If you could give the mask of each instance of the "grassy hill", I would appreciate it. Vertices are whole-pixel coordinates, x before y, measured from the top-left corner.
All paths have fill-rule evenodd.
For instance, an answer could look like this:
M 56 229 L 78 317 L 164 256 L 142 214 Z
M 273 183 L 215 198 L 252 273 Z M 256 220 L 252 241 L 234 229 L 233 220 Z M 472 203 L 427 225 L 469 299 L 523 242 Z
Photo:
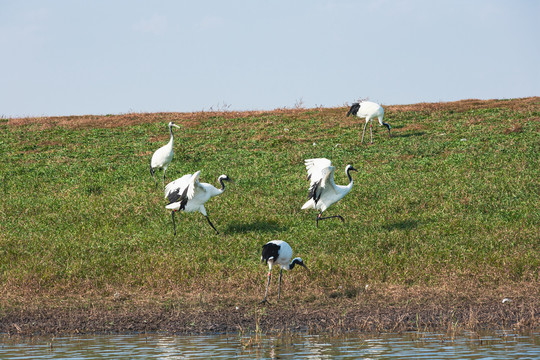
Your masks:
M 0 192 L 0 280 L 4 309 L 20 302 L 43 301 L 47 298 L 77 297 L 110 298 L 123 294 L 131 299 L 168 297 L 183 301 L 195 298 L 209 303 L 232 298 L 253 302 L 263 297 L 266 267 L 259 262 L 261 246 L 273 238 L 287 241 L 312 271 L 298 269 L 284 275 L 283 301 L 318 302 L 337 297 L 356 298 L 364 291 L 366 285 L 387 289 L 395 287 L 459 288 L 477 291 L 507 286 L 518 289 L 539 282 L 540 255 L 539 212 L 540 97 L 521 99 L 385 106 L 385 120 L 392 125 L 392 139 L 378 123 L 374 128 L 374 144 L 360 143 L 363 121 L 345 115 L 348 108 L 281 109 L 273 111 L 136 114 L 42 118 L 0 119 Z M 214 184 L 221 173 L 233 178 L 224 194 L 207 202 L 207 212 L 221 234 L 217 236 L 200 213 L 181 214 L 175 238 L 161 187 L 156 191 L 148 169 L 151 153 L 168 141 L 167 122 L 173 121 L 182 128 L 175 130 L 175 156 L 167 172 L 167 181 L 202 169 L 201 181 Z M 348 183 L 343 170 L 348 163 L 355 166 L 353 191 L 326 211 L 328 215 L 342 214 L 346 221 L 326 220 L 315 226 L 316 211 L 300 211 L 309 191 L 303 159 L 327 156 L 336 167 L 336 184 Z M 270 289 L 270 302 L 277 294 L 277 282 Z

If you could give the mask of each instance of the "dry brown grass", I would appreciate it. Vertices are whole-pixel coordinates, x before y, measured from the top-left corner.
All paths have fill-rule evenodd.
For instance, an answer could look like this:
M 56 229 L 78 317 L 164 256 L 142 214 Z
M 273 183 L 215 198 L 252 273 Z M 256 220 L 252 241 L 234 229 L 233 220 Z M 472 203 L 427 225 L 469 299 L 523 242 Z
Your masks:
M 73 116 L 43 117 L 36 117 L 14 118 L 8 119 L 7 124 L 10 126 L 23 126 L 34 125 L 41 129 L 51 128 L 57 126 L 69 128 L 111 128 L 137 125 L 146 123 L 163 122 L 173 121 L 186 127 L 190 127 L 198 125 L 202 121 L 215 117 L 221 117 L 227 119 L 255 117 L 263 116 L 269 114 L 287 114 L 294 115 L 302 112 L 304 110 L 290 109 L 279 109 L 271 111 L 246 111 L 240 112 L 236 111 L 214 112 L 190 112 L 182 113 L 178 112 L 164 113 L 133 113 L 117 115 L 95 115 Z
M 505 100 L 489 100 L 469 99 L 451 102 L 422 103 L 407 105 L 394 105 L 385 107 L 385 111 L 387 109 L 391 111 L 407 111 L 426 112 L 449 111 L 463 112 L 477 109 L 500 108 L 505 108 L 515 110 L 524 110 L 530 108 L 536 108 L 540 101 L 540 97 L 527 97 L 529 98 L 524 98 Z
M 373 284 L 366 289 L 337 289 L 313 297 L 297 296 L 290 292 L 278 303 L 272 298 L 272 305 L 262 306 L 258 304 L 263 293 L 239 294 L 236 286 L 218 291 L 189 291 L 174 289 L 164 293 L 116 288 L 97 290 L 89 288 L 79 294 L 71 292 L 70 296 L 40 293 L 40 301 L 35 300 L 33 292 L 25 289 L 19 294 L 5 294 L 0 303 L 3 310 L 0 314 L 0 332 L 12 335 L 76 334 L 83 333 L 164 331 L 181 334 L 250 331 L 257 329 L 266 332 L 301 331 L 339 334 L 350 332 L 447 331 L 494 329 L 534 330 L 540 327 L 540 291 L 537 283 L 525 283 L 481 289 L 471 282 L 471 286 L 457 287 L 450 284 L 437 287 Z M 502 298 L 510 298 L 510 302 L 502 303 Z M 303 289 L 307 294 L 311 289 Z
M 352 126 L 357 124 L 357 119 L 353 117 L 346 117 L 347 107 L 327 108 L 317 108 L 310 109 L 277 109 L 269 111 L 219 111 L 152 113 L 132 113 L 116 115 L 93 115 L 75 116 L 41 117 L 9 118 L 7 122 L 8 126 L 34 126 L 37 130 L 55 127 L 57 126 L 71 128 L 87 128 L 91 127 L 102 128 L 111 128 L 149 123 L 173 121 L 187 127 L 197 126 L 202 121 L 216 117 L 227 119 L 237 119 L 255 117 L 259 118 L 272 115 L 287 116 L 298 118 L 308 118 L 314 114 L 322 114 L 325 118 L 324 126 L 333 127 L 337 123 L 343 126 Z M 385 112 L 389 114 L 396 112 L 428 112 L 451 111 L 462 112 L 476 109 L 499 108 L 506 108 L 521 111 L 525 111 L 537 107 L 540 100 L 539 96 L 519 99 L 503 100 L 483 100 L 471 99 L 452 102 L 424 103 L 405 105 L 385 105 Z M 539 121 L 540 119 L 529 119 L 533 121 Z
M 512 127 L 504 130 L 505 135 L 506 134 L 515 133 L 519 133 L 523 132 L 523 126 L 521 125 L 515 125 Z

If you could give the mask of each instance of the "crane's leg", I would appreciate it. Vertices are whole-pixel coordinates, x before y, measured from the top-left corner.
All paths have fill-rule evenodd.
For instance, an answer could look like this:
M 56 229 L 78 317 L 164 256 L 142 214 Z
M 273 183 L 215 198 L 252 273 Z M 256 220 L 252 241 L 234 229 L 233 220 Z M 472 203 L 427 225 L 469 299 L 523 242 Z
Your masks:
M 368 121 L 366 121 L 366 122 L 363 129 L 362 140 L 361 142 L 363 143 L 364 139 L 365 132 Z
M 206 218 L 211 227 L 215 230 L 218 235 L 219 235 L 219 233 L 212 223 L 207 215 L 205 215 Z
M 338 215 L 330 216 L 326 217 L 322 217 L 322 212 L 318 214 L 317 219 L 317 226 L 318 228 L 318 224 L 319 220 L 323 220 L 333 218 L 338 218 L 343 222 L 344 222 L 344 218 L 342 216 Z
M 370 121 L 370 130 L 371 140 L 371 144 L 373 144 L 372 129 L 372 118 Z
M 176 236 L 176 232 L 175 219 L 175 211 L 173 211 L 175 210 L 171 211 L 171 213 L 173 225 L 174 236 Z
M 281 283 L 283 268 L 281 268 L 279 278 L 278 296 L 278 302 L 280 299 L 280 295 Z
M 270 282 L 271 276 L 271 271 L 269 271 L 268 276 L 268 278 L 266 288 L 265 295 L 264 299 L 260 302 L 260 304 L 267 303 L 268 303 L 267 298 L 268 290 Z
M 166 165 L 163 169 L 163 179 L 162 184 L 163 182 L 163 187 L 165 190 L 165 184 L 164 186 L 165 179 L 165 175 L 167 168 L 167 167 Z

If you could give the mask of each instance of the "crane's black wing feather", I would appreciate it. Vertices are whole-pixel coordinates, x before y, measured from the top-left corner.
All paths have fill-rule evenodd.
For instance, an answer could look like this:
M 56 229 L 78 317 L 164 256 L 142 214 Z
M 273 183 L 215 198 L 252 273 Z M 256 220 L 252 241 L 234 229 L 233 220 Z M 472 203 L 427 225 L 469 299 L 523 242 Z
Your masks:
M 279 250 L 281 246 L 273 243 L 268 243 L 264 245 L 263 244 L 262 251 L 261 262 L 263 262 L 263 260 L 266 264 L 271 257 L 276 261 L 279 255 Z
M 354 103 L 353 103 L 351 107 L 346 116 L 353 115 L 357 115 L 358 111 L 360 108 L 360 104 L 356 102 Z
M 313 199 L 316 204 L 320 198 L 322 192 L 321 189 L 321 185 L 322 179 L 318 181 L 313 183 L 310 188 L 309 190 L 308 199 Z
M 182 194 L 180 196 L 180 192 L 181 188 L 179 188 L 175 190 L 170 192 L 167 197 L 169 201 L 169 205 L 173 203 L 180 202 L 180 206 L 179 211 L 184 210 L 186 205 L 188 201 L 187 192 L 189 187 L 186 187 Z

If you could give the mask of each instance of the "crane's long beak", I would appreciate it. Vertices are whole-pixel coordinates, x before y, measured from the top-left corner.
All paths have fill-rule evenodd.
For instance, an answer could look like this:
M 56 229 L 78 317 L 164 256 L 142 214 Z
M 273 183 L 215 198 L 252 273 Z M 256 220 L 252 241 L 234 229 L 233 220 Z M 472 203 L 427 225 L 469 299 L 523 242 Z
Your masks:
M 175 124 L 173 124 L 171 125 L 177 128 L 179 128 L 181 127 Z

